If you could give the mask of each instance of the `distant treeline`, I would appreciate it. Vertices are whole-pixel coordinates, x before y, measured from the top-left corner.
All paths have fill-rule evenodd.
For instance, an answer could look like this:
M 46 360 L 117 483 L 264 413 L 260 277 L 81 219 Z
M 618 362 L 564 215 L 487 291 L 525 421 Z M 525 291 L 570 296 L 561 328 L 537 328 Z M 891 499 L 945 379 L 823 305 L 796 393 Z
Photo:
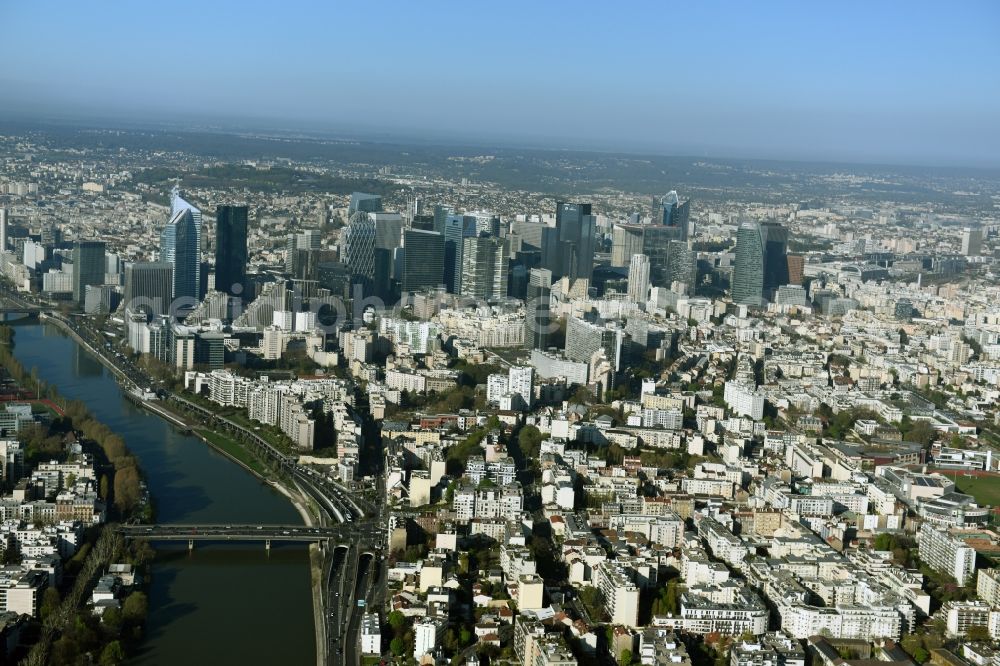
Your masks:
M 255 192 L 276 193 L 285 192 L 289 193 L 318 192 L 346 195 L 358 191 L 387 196 L 402 189 L 386 181 L 364 178 L 352 178 L 312 173 L 284 167 L 273 167 L 269 169 L 257 169 L 251 166 L 239 165 L 224 165 L 204 168 L 193 172 L 179 172 L 175 169 L 157 167 L 139 172 L 134 176 L 134 182 L 154 186 L 161 185 L 168 190 L 173 179 L 180 178 L 185 186 L 224 189 L 248 189 Z

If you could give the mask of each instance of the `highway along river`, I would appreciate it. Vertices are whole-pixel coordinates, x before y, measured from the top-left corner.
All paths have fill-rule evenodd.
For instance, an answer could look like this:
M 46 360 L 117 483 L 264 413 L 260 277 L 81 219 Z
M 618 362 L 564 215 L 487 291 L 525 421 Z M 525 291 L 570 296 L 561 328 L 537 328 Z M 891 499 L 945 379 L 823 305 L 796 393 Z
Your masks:
M 158 544 L 150 592 L 150 610 L 147 631 L 139 656 L 131 663 L 144 665 L 315 664 L 315 637 L 307 547 L 275 544 L 268 555 L 263 544 L 197 545 L 190 554 L 185 545 Z M 154 500 L 158 523 L 230 523 L 302 524 L 302 518 L 287 499 L 195 437 L 186 436 L 161 419 L 127 402 L 113 376 L 88 352 L 52 325 L 16 325 L 15 354 L 26 369 L 36 368 L 40 378 L 57 386 L 64 398 L 84 401 L 95 417 L 122 436 L 140 462 Z

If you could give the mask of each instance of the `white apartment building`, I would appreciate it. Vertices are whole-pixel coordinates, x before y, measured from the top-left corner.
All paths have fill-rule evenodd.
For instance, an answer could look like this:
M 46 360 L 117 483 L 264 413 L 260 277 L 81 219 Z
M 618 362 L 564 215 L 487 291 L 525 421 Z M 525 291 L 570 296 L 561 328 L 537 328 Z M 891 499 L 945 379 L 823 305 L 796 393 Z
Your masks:
M 424 655 L 432 653 L 435 649 L 442 629 L 441 624 L 438 620 L 424 619 L 414 625 L 414 649 L 413 658 L 419 661 Z
M 936 570 L 951 576 L 961 585 L 965 585 L 971 582 L 975 566 L 976 553 L 974 549 L 945 530 L 924 521 L 917 536 L 918 548 L 918 554 L 921 560 Z
M 739 568 L 750 551 L 743 541 L 722 524 L 712 518 L 705 517 L 698 522 L 697 527 L 698 534 L 705 542 L 715 557 L 734 567 Z
M 487 377 L 487 402 L 493 404 L 498 404 L 503 396 L 509 392 L 509 380 L 508 375 L 498 374 L 492 374 Z
M 737 636 L 747 633 L 757 636 L 765 633 L 768 627 L 769 613 L 765 605 L 755 593 L 741 589 L 734 603 L 720 602 L 689 592 L 684 592 L 681 596 L 681 608 L 678 616 L 656 616 L 653 622 L 654 626 L 662 626 L 698 634 L 717 633 L 729 636 Z
M 1000 569 L 979 569 L 977 572 L 976 588 L 978 597 L 993 608 L 1000 608 Z
M 991 637 L 995 637 L 997 633 L 997 627 L 1000 623 L 1000 612 L 993 610 L 985 601 L 979 600 L 971 601 L 950 601 L 943 604 L 939 612 L 944 619 L 947 634 L 952 637 L 963 637 L 967 635 L 970 628 L 977 626 L 987 627 L 990 631 Z
M 764 401 L 764 396 L 760 393 L 734 381 L 726 381 L 724 391 L 724 400 L 733 412 L 738 415 L 746 416 L 755 420 L 763 419 Z
M 530 408 L 533 403 L 533 386 L 534 368 L 530 366 L 514 366 L 509 369 L 508 374 L 508 392 L 519 397 L 522 404 L 523 408 Z
M 889 638 L 897 641 L 901 635 L 903 618 L 897 608 L 888 606 L 864 606 L 849 604 L 840 604 L 834 607 L 820 607 L 802 604 L 778 604 L 778 613 L 780 617 L 782 630 L 795 638 L 803 639 L 813 635 L 824 634 L 834 638 L 871 640 L 873 638 Z
M 361 650 L 362 654 L 381 654 L 381 635 L 379 617 L 377 613 L 365 613 L 362 619 L 361 632 Z
M 613 561 L 605 561 L 598 564 L 595 570 L 595 585 L 602 593 L 605 609 L 613 624 L 634 628 L 638 626 L 639 589 L 631 579 L 630 571 L 625 567 Z

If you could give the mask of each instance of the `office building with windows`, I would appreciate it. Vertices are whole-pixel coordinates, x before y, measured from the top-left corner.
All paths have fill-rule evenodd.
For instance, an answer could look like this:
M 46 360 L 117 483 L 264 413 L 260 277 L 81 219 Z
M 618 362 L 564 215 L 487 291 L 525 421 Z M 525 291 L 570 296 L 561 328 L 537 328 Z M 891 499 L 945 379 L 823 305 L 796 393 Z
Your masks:
M 690 209 L 690 200 L 680 203 L 677 191 L 670 191 L 660 199 L 654 210 L 654 223 L 666 227 L 674 227 L 680 230 L 680 236 L 678 240 L 687 240 Z
M 444 281 L 446 289 L 449 293 L 462 294 L 462 282 L 464 239 L 478 236 L 474 219 L 459 215 L 450 215 L 445 219 L 444 226 L 445 254 L 444 259 Z
M 603 349 L 607 358 L 615 372 L 620 368 L 623 337 L 623 331 L 613 323 L 599 324 L 592 323 L 570 315 L 567 320 L 567 327 L 565 352 L 568 359 L 590 364 L 595 353 Z
M 353 192 L 351 196 L 348 211 L 348 217 L 352 216 L 355 212 L 380 212 L 383 210 L 382 205 L 382 196 L 358 192 Z
M 552 281 L 552 272 L 544 268 L 534 268 L 529 271 L 526 300 L 525 334 L 524 338 L 525 348 L 530 349 L 545 350 L 548 345 L 550 318 L 549 310 Z
M 480 299 L 504 298 L 507 294 L 509 247 L 507 239 L 483 235 L 463 238 L 461 296 Z
M 133 313 L 143 313 L 149 316 L 168 314 L 172 298 L 173 282 L 173 267 L 167 262 L 138 262 L 126 266 L 125 273 L 125 282 L 124 303 L 127 310 Z
M 84 304 L 87 286 L 102 285 L 105 281 L 105 243 L 100 241 L 78 241 L 73 248 L 73 300 L 79 304 Z
M 744 221 L 738 227 L 734 269 L 732 276 L 732 299 L 734 303 L 758 307 L 764 305 L 764 278 L 765 268 L 764 242 L 760 224 L 754 221 Z
M 412 292 L 439 288 L 443 283 L 444 275 L 445 242 L 443 234 L 432 231 L 426 231 L 414 229 L 406 229 L 403 233 L 403 265 L 402 286 L 403 292 Z
M 193 308 L 201 298 L 201 212 L 183 199 L 175 188 L 172 199 L 172 211 L 170 220 L 161 232 L 160 239 L 160 260 L 169 263 L 173 268 L 174 283 L 172 296 L 174 300 L 183 299 Z
M 628 299 L 633 302 L 638 303 L 644 303 L 648 300 L 649 286 L 649 275 L 650 271 L 649 258 L 643 254 L 636 254 L 631 257 L 628 278 Z
M 242 297 L 246 290 L 246 271 L 248 260 L 248 207 L 244 205 L 219 205 L 216 210 L 216 245 L 215 290 L 237 297 Z
M 596 219 L 591 213 L 591 204 L 557 202 L 556 219 L 556 228 L 558 232 L 558 252 L 550 254 L 549 261 L 558 265 L 542 265 L 553 271 L 554 277 L 568 277 L 572 279 L 590 279 L 592 275 L 595 249 Z

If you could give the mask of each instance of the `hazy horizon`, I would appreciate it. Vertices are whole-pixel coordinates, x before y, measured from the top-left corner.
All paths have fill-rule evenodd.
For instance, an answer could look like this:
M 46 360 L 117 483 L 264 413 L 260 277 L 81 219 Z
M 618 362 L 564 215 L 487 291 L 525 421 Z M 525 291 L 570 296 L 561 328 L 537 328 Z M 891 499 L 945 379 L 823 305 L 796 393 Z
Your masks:
M 23 3 L 0 10 L 6 29 L 0 50 L 8 65 L 0 76 L 0 116 L 14 119 L 207 126 L 221 130 L 298 131 L 463 143 L 703 157 L 939 166 L 1000 167 L 1000 86 L 995 85 L 1000 63 L 1000 4 L 972 2 L 949 8 L 930 3 L 844 3 L 829 7 L 783 3 L 744 6 L 702 2 L 695 7 L 643 3 L 616 10 L 604 4 L 469 6 L 405 4 L 316 6 L 294 1 L 275 7 L 258 2 L 200 5 L 184 0 L 170 4 L 170 13 L 128 2 L 46 7 Z

